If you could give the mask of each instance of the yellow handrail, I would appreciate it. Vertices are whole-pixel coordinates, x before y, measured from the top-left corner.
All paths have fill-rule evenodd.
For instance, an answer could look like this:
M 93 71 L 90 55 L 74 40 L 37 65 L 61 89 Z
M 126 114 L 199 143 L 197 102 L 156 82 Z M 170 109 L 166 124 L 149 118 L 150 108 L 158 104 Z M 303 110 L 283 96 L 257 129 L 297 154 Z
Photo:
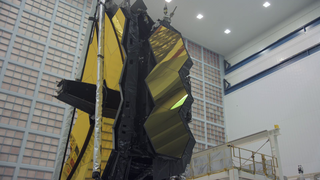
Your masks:
M 189 173 L 187 179 L 193 179 L 213 174 L 222 172 L 234 168 L 250 173 L 264 175 L 269 178 L 276 179 L 275 170 L 278 166 L 277 158 L 264 154 L 255 152 L 250 150 L 233 146 L 225 146 L 227 147 L 214 151 L 205 151 L 205 154 L 200 154 L 198 153 L 196 157 L 192 157 L 190 165 L 188 168 Z M 243 154 L 242 151 L 252 155 L 248 158 L 242 157 L 241 154 Z M 245 165 L 246 162 L 250 162 L 251 164 Z M 239 155 L 235 154 L 236 149 Z M 256 160 L 261 158 L 261 162 Z M 236 163 L 240 163 L 237 166 Z M 238 159 L 238 161 L 235 160 Z M 258 168 L 261 167 L 261 169 Z

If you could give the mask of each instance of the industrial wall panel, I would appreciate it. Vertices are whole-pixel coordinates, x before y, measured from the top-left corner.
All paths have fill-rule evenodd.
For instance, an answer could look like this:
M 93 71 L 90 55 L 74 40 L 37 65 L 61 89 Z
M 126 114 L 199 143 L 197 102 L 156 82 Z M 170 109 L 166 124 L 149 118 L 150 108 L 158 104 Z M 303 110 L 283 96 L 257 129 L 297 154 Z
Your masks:
M 64 0 L 67 2 L 77 7 L 82 9 L 84 5 L 85 1 L 86 0 Z M 91 5 L 90 6 L 91 8 Z
M 198 60 L 202 60 L 202 54 L 201 49 L 203 48 L 199 45 L 190 41 L 188 41 L 187 46 L 188 52 L 191 57 L 196 59 Z
M 189 53 L 192 58 L 193 65 L 190 71 L 192 91 L 194 97 L 194 101 L 192 111 L 193 120 L 190 126 L 191 129 L 194 134 L 197 143 L 195 146 L 194 152 L 198 152 L 207 148 L 215 146 L 225 142 L 225 128 L 223 112 L 223 88 L 221 87 L 223 74 L 220 73 L 223 72 L 222 66 L 223 58 L 224 57 L 214 52 L 199 45 L 187 39 L 184 39 L 184 43 L 186 44 Z M 216 126 L 221 132 L 221 136 L 210 135 L 211 129 Z M 213 126 L 208 126 L 211 124 Z
M 57 12 L 55 21 L 63 24 L 75 29 L 79 30 L 80 28 L 80 24 L 82 15 L 82 11 L 75 8 L 69 5 L 62 2 L 59 2 L 59 4 Z
M 12 34 L 2 30 L 0 30 L 0 57 L 5 57 L 7 53 L 9 44 Z
M 191 69 L 190 70 L 190 74 L 195 77 L 201 79 L 203 79 L 203 72 L 202 63 L 198 61 L 192 59 L 193 61 L 193 65 Z
M 193 117 L 198 117 L 196 118 L 204 119 L 204 102 L 201 100 L 195 98 L 193 103 L 192 106 L 192 113 Z
M 21 0 L 7 0 L 5 1 L 10 2 L 16 5 L 20 6 L 21 2 Z
M 83 34 L 81 34 L 81 37 L 79 50 L 78 55 L 81 55 L 84 41 L 85 37 L 85 35 Z
M 31 100 L 3 93 L 0 93 L 0 123 L 7 124 L 7 125 L 16 126 L 20 127 L 25 128 L 27 123 L 28 117 L 30 112 Z
M 23 164 L 27 164 L 39 166 L 49 167 L 53 168 L 54 166 L 59 139 L 45 136 L 37 134 L 33 134 L 29 133 L 24 153 L 22 162 Z
M 52 177 L 52 172 L 42 171 L 38 170 L 24 169 L 20 169 L 18 177 L 18 180 L 28 180 L 32 179 L 41 180 L 50 180 Z
M 85 33 L 86 31 L 87 26 L 88 24 L 89 14 L 87 13 L 85 13 L 85 17 L 82 29 L 82 32 Z
M 225 129 L 221 127 L 216 126 L 211 124 L 207 124 L 207 128 L 208 142 L 210 142 L 210 143 L 218 145 L 226 143 L 225 142 Z
M 87 12 L 90 12 L 91 8 L 91 7 L 93 0 L 87 0 L 86 9 Z
M 207 83 L 205 83 L 205 98 L 206 100 L 211 102 L 214 103 L 221 105 L 223 105 L 222 91 L 224 91 L 220 88 L 219 88 Z
M 203 57 L 204 63 L 206 63 L 210 65 L 216 67 L 214 68 L 220 69 L 220 65 L 219 54 L 212 52 L 212 51 L 205 48 L 203 48 Z
M 35 109 L 33 115 L 31 124 L 30 128 L 33 129 L 40 131 L 57 134 L 61 133 L 63 117 L 66 109 L 39 102 L 36 102 Z
M 57 82 L 63 78 L 73 78 L 75 73 L 77 64 L 79 57 L 77 54 L 79 50 L 80 40 L 79 36 L 83 34 L 85 28 L 81 28 L 84 24 L 83 17 L 88 17 L 87 13 L 91 10 L 92 0 L 60 0 L 56 1 L 44 0 L 5 0 L 0 2 L 0 107 L 0 180 L 9 179 L 51 179 L 55 163 L 56 155 L 66 113 L 66 108 L 65 104 L 58 101 L 54 98 Z
M 18 33 L 22 34 L 34 39 L 39 40 L 43 42 L 46 42 L 48 36 L 50 24 L 50 21 L 44 19 L 32 14 L 25 11 L 24 11 L 22 15 L 22 19 L 21 19 L 18 31 Z
M 20 149 L 23 137 L 23 132 L 19 131 L 6 129 L 4 128 L 0 128 L 0 161 L 11 162 L 12 162 L 16 163 L 18 159 Z
M 224 125 L 224 117 L 223 108 L 207 102 L 206 105 L 206 120 L 217 124 Z
M 10 59 L 15 61 L 19 62 L 38 68 L 40 68 L 41 63 L 44 53 L 45 45 L 35 42 L 19 36 L 17 36 L 14 42 L 13 49 L 11 53 Z
M 46 0 L 27 0 L 25 4 L 25 9 L 28 10 L 29 10 L 40 15 L 48 18 L 51 19 L 53 14 L 54 6 L 54 1 Z
M 23 94 L 30 96 L 33 96 L 34 94 L 36 83 L 39 72 L 20 66 L 9 63 L 5 72 L 5 73 L 1 88 L 4 89 L 15 92 Z
M 13 173 L 14 175 L 15 168 L 13 167 L 0 166 L 0 178 L 1 180 L 5 180 L 8 179 L 8 180 L 13 178 Z
M 41 79 L 40 88 L 38 94 L 38 98 L 39 98 L 50 101 L 62 104 L 66 104 L 62 102 L 53 97 L 53 96 L 55 93 L 56 88 L 57 84 L 57 82 L 61 81 L 61 78 L 57 77 L 47 74 L 43 74 Z
M 50 44 L 57 47 L 71 52 L 75 54 L 76 50 L 77 41 L 79 33 L 75 31 L 60 25 L 56 24 L 54 24 L 53 30 L 50 42 Z
M 0 2 L 0 27 L 3 27 L 9 30 L 13 30 L 13 29 L 15 25 L 18 14 L 19 9 L 10 5 L 7 4 L 3 2 Z
M 218 86 L 221 87 L 221 78 L 220 71 L 212 67 L 208 66 L 204 66 L 204 80 L 208 82 Z
M 196 97 L 203 99 L 203 81 L 198 80 L 194 78 L 191 78 L 192 94 L 195 98 Z
M 192 119 L 192 121 L 190 124 L 189 122 L 189 126 L 196 140 L 199 140 L 205 142 L 205 132 L 204 127 L 205 129 L 205 123 L 201 121 L 195 120 L 197 119 Z
M 66 53 L 56 49 L 50 47 L 47 54 L 46 58 L 45 65 L 44 69 L 53 73 L 68 77 L 69 79 L 71 76 L 73 67 L 74 55 Z

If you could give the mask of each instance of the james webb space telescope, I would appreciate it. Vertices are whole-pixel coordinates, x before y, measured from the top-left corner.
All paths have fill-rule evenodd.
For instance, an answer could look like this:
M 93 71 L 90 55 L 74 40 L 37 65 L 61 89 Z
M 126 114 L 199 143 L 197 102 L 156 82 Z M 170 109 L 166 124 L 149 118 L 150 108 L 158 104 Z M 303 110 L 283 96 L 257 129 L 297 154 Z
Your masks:
M 147 8 L 142 0 L 138 0 L 131 6 L 129 1 L 125 0 L 118 6 L 111 0 L 99 0 L 92 10 L 89 20 L 84 47 L 81 57 L 76 80 L 63 80 L 59 83 L 56 98 L 72 106 L 66 121 L 67 126 L 62 138 L 59 151 L 54 175 L 54 179 L 96 179 L 111 180 L 160 179 L 166 179 L 183 173 L 190 161 L 195 140 L 187 124 L 191 119 L 191 106 L 193 102 L 189 76 L 190 69 L 193 64 L 189 56 L 180 33 L 169 24 L 173 11 L 169 16 L 165 5 L 165 16 L 163 20 L 153 21 L 147 14 Z M 77 112 L 77 117 L 75 125 L 73 121 Z M 68 151 L 69 157 L 65 158 Z

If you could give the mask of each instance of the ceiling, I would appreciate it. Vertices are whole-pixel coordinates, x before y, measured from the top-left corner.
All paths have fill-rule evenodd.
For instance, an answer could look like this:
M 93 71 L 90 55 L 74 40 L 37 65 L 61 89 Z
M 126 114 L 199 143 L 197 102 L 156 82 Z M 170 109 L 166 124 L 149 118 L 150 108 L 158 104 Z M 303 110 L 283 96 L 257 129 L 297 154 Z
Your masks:
M 226 56 L 256 37 L 272 28 L 317 0 L 172 0 L 170 3 L 167 3 L 169 13 L 177 6 L 171 25 L 181 32 L 183 36 L 201 45 L 222 55 Z M 153 20 L 162 19 L 165 0 L 144 0 L 144 1 L 148 8 L 148 13 Z M 267 1 L 271 4 L 268 8 L 261 6 Z M 200 13 L 205 17 L 200 20 L 195 17 Z M 224 32 L 227 28 L 231 30 L 231 33 L 225 34 Z M 116 3 L 122 2 L 122 0 L 115 0 Z M 131 0 L 131 4 L 133 4 L 135 0 Z

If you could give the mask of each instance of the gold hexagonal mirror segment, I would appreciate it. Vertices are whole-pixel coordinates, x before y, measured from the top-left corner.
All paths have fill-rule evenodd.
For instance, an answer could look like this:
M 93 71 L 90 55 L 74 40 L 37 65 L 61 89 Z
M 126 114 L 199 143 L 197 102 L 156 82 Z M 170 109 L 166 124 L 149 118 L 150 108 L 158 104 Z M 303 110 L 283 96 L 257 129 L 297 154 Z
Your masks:
M 149 88 L 155 103 L 155 107 L 146 122 L 145 127 L 148 134 L 157 153 L 180 158 L 182 155 L 189 140 L 189 135 L 186 129 L 186 124 L 181 119 L 179 111 L 188 95 L 182 82 L 179 71 L 188 58 L 188 55 L 181 37 L 179 34 L 163 26 L 160 26 L 149 39 L 150 44 L 156 59 L 157 64 L 147 77 L 146 82 Z

